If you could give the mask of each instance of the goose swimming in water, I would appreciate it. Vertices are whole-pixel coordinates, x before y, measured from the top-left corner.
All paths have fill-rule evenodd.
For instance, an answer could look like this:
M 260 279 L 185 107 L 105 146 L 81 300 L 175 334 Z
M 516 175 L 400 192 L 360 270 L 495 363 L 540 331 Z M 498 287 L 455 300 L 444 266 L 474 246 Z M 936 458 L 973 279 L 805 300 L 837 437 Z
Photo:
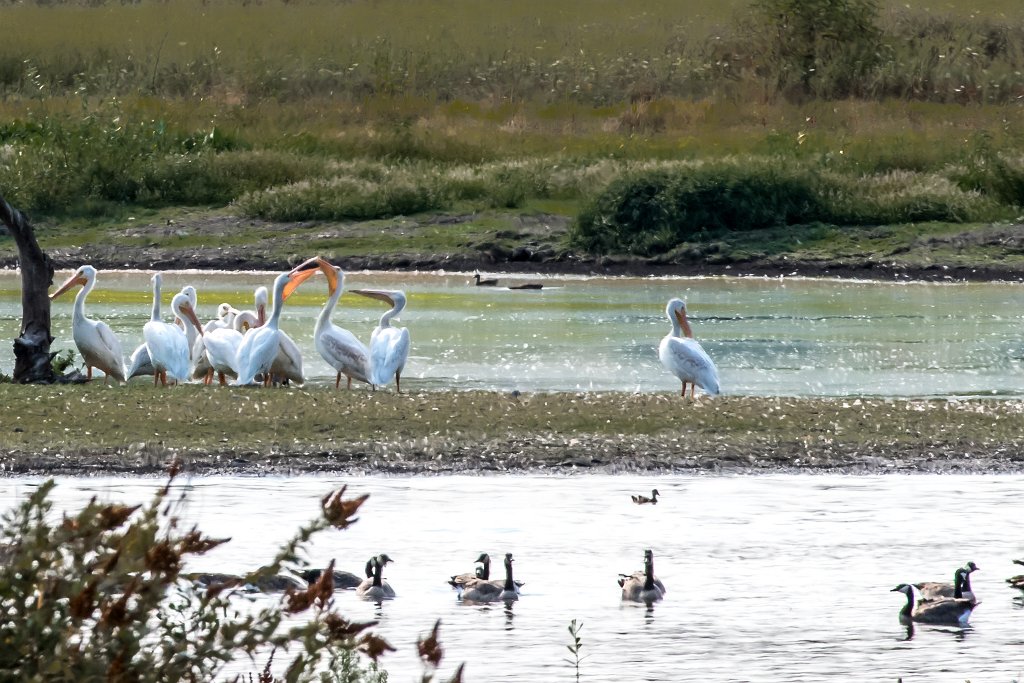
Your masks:
M 460 591 L 464 589 L 467 583 L 474 580 L 478 580 L 488 581 L 500 587 L 504 587 L 504 580 L 492 580 L 490 577 L 490 556 L 486 553 L 481 553 L 475 562 L 481 565 L 475 568 L 474 572 L 457 575 L 453 575 L 448 582 L 452 587 Z M 517 594 L 524 583 L 524 582 L 515 580 L 514 583 Z
M 920 591 L 922 601 L 928 601 L 945 598 L 964 598 L 976 603 L 978 602 L 971 586 L 970 579 L 971 573 L 979 569 L 975 562 L 971 561 L 954 571 L 954 579 L 953 583 L 939 582 L 925 582 L 913 584 Z
M 474 562 L 482 564 L 475 568 L 473 572 L 456 575 L 452 575 L 448 583 L 455 589 L 462 590 L 467 582 L 478 579 L 489 580 L 489 573 L 490 559 L 488 553 L 481 553 Z
M 506 574 L 504 581 L 473 578 L 466 581 L 459 597 L 464 602 L 482 603 L 496 601 L 510 602 L 518 600 L 519 592 L 513 574 L 512 564 L 514 560 L 511 553 L 506 553 L 504 563 Z
M 356 589 L 356 594 L 367 599 L 376 600 L 390 599 L 395 597 L 395 592 L 388 582 L 382 580 L 382 573 L 385 565 L 394 561 L 384 553 L 369 559 L 366 569 L 372 569 L 372 576 L 363 580 Z
M 651 497 L 640 495 L 632 495 L 631 498 L 634 503 L 639 504 L 657 504 L 658 501 L 657 498 L 660 494 L 657 489 L 653 489 L 652 492 Z
M 661 600 L 667 592 L 664 585 L 654 574 L 653 551 L 647 548 L 644 553 L 644 569 L 629 575 L 619 574 L 618 584 L 622 589 L 622 600 L 650 603 Z
M 914 586 L 907 584 L 901 584 L 890 591 L 901 592 L 908 598 L 904 606 L 900 611 L 899 615 L 900 623 L 909 624 L 914 622 L 943 625 L 966 626 L 976 603 L 962 598 L 947 598 L 928 601 L 915 601 Z

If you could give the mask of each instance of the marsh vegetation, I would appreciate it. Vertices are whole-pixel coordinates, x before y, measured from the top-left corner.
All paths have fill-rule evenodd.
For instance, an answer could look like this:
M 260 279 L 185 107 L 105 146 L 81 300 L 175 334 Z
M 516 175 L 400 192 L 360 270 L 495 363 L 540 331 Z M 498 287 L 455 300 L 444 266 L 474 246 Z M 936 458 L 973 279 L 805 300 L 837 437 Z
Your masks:
M 177 0 L 172 3 L 12 5 L 0 9 L 11 36 L 0 50 L 0 184 L 13 204 L 61 222 L 60 234 L 75 230 L 78 243 L 100 238 L 95 227 L 170 207 L 201 207 L 269 221 L 349 221 L 439 212 L 544 211 L 582 219 L 563 244 L 583 252 L 649 254 L 683 246 L 671 259 L 706 260 L 701 246 L 735 233 L 757 242 L 750 229 L 796 224 L 857 234 L 859 225 L 922 223 L 974 223 L 1017 218 L 1024 184 L 1019 98 L 1024 89 L 1019 7 L 994 0 L 976 13 L 849 1 L 722 3 L 521 3 L 501 9 L 501 22 L 490 4 L 445 0 L 422 7 L 401 3 L 205 3 Z M 686 209 L 696 201 L 736 209 L 711 221 Z M 810 20 L 831 28 L 828 40 L 805 28 Z M 678 234 L 662 226 L 685 215 Z M 640 220 L 660 216 L 649 229 Z M 786 249 L 768 241 L 768 253 Z

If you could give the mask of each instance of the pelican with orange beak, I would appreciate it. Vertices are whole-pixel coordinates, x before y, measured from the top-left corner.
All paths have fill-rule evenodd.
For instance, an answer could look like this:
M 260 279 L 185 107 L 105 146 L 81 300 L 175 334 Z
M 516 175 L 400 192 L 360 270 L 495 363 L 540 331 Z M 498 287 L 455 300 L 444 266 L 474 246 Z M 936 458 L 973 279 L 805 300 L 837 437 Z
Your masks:
M 352 291 L 357 294 L 382 301 L 390 305 L 390 309 L 381 316 L 378 326 L 372 331 L 370 346 L 370 382 L 375 386 L 386 386 L 394 377 L 397 392 L 401 394 L 400 379 L 409 354 L 410 340 L 408 329 L 391 327 L 391 320 L 400 314 L 406 305 L 406 298 L 403 292 L 398 290 L 380 290 L 358 289 Z
M 700 386 L 708 395 L 717 395 L 720 391 L 718 372 L 714 363 L 699 343 L 695 340 L 687 318 L 685 302 L 678 298 L 672 298 L 666 306 L 666 314 L 672 325 L 672 331 L 663 338 L 659 346 L 659 357 L 664 367 L 682 382 L 682 394 L 685 398 L 687 385 L 690 384 L 690 395 L 692 400 L 695 386 Z
M 327 363 L 336 370 L 336 389 L 340 387 L 340 380 L 343 374 L 347 377 L 347 386 L 350 390 L 353 379 L 370 384 L 370 351 L 353 333 L 332 323 L 330 319 L 343 290 L 344 274 L 341 269 L 321 257 L 313 257 L 294 269 L 292 273 L 304 279 L 310 277 L 301 273 L 315 274 L 319 270 L 325 274 L 328 284 L 329 297 L 318 318 L 314 331 L 314 341 L 317 350 Z
M 189 347 L 186 332 L 179 327 L 161 320 L 159 303 L 161 276 L 158 272 L 153 276 L 154 294 L 154 301 L 151 319 L 143 328 L 143 335 L 154 371 L 154 385 L 159 381 L 162 386 L 167 386 L 169 376 L 176 381 L 184 381 L 188 379 L 190 368 Z M 183 291 L 174 296 L 171 303 L 172 312 L 187 325 L 192 324 L 201 336 L 202 330 L 188 293 Z
M 84 309 L 85 301 L 95 284 L 97 270 L 90 265 L 83 265 L 49 297 L 52 301 L 76 285 L 82 285 L 82 289 L 77 294 L 74 303 L 72 321 L 72 333 L 73 339 L 86 365 L 88 379 L 92 378 L 93 367 L 103 370 L 106 376 L 105 383 L 111 376 L 119 382 L 126 381 L 121 343 L 106 323 L 86 317 Z
M 266 323 L 249 331 L 244 336 L 237 353 L 236 364 L 238 375 L 234 385 L 253 385 L 256 375 L 260 374 L 264 375 L 264 384 L 269 386 L 272 379 L 270 372 L 281 346 L 281 335 L 279 324 L 284 302 L 294 291 L 302 281 L 316 272 L 312 271 L 303 278 L 300 274 L 282 273 L 275 279 L 273 287 L 273 301 L 271 314 Z

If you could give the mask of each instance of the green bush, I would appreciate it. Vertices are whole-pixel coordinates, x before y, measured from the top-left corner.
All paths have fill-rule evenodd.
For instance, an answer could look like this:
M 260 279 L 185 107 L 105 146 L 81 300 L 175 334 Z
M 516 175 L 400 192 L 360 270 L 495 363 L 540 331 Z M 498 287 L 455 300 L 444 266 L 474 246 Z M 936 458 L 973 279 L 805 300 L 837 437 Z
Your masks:
M 996 201 L 976 191 L 962 189 L 953 180 L 937 174 L 912 173 L 903 171 L 867 176 L 857 176 L 828 173 L 821 174 L 819 187 L 823 204 L 827 207 L 819 220 L 839 225 L 876 225 L 935 221 L 948 222 L 960 222 L 990 220 L 1000 217 L 1005 212 Z
M 236 204 L 245 215 L 280 221 L 321 220 L 362 220 L 412 214 L 444 208 L 447 202 L 434 177 L 417 176 L 406 171 L 398 170 L 377 182 L 352 176 L 341 176 L 326 180 L 320 179 L 301 182 L 243 195 Z
M 641 255 L 651 255 L 664 252 L 687 240 L 739 230 L 753 230 L 814 220 L 823 213 L 811 177 L 805 173 L 778 170 L 767 165 L 693 165 L 680 169 L 659 169 L 630 173 L 614 181 L 581 210 L 572 235 L 575 244 L 591 252 L 621 251 Z
M 0 534 L 0 668 L 6 681 L 108 681 L 163 682 L 215 680 L 229 661 L 269 655 L 274 648 L 293 648 L 286 676 L 288 681 L 385 681 L 386 675 L 360 661 L 360 650 L 374 658 L 391 647 L 365 629 L 373 624 L 350 623 L 334 610 L 332 571 L 305 590 L 291 590 L 282 601 L 260 609 L 238 609 L 230 595 L 241 579 L 198 589 L 180 573 L 189 557 L 202 554 L 227 541 L 205 537 L 197 529 L 181 530 L 174 515 L 178 504 L 170 498 L 170 483 L 148 505 L 131 507 L 92 500 L 77 513 L 55 516 L 50 496 L 55 484 L 51 479 L 33 492 L 24 503 L 4 514 Z M 244 578 L 250 581 L 278 573 L 286 563 L 293 563 L 312 535 L 332 527 L 343 529 L 354 521 L 353 515 L 366 497 L 343 499 L 344 488 L 322 499 L 323 515 L 298 531 L 267 566 Z M 285 618 L 304 613 L 308 619 Z

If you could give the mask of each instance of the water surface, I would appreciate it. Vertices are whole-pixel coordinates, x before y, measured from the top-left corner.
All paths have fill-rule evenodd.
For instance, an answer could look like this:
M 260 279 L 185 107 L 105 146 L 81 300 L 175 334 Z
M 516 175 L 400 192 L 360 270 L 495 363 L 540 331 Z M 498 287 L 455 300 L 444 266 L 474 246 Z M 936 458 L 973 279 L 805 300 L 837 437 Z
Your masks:
M 746 395 L 841 396 L 1024 396 L 1024 285 L 1012 283 L 902 283 L 784 278 L 586 278 L 571 276 L 507 276 L 502 282 L 543 281 L 541 292 L 475 287 L 469 274 L 359 272 L 348 275 L 346 287 L 403 288 L 410 302 L 400 324 L 408 327 L 414 344 L 403 382 L 415 389 L 482 389 L 536 391 L 670 391 L 679 385 L 660 365 L 655 348 L 670 327 L 663 310 L 670 296 L 687 299 L 695 334 L 719 367 L 724 393 Z M 142 341 L 141 330 L 150 313 L 150 272 L 101 272 L 86 312 L 109 323 L 122 340 L 126 357 Z M 220 301 L 251 309 L 252 289 L 273 282 L 273 273 L 165 272 L 165 314 L 172 294 L 186 283 L 198 288 L 200 318 L 211 319 Z M 319 275 L 286 304 L 281 325 L 303 349 L 307 376 L 313 384 L 327 384 L 335 375 L 313 348 L 312 331 L 327 290 Z M 333 319 L 366 342 L 384 307 L 377 302 L 346 293 Z M 20 316 L 19 279 L 10 271 L 0 273 L 0 338 L 16 337 Z M 73 296 L 67 295 L 54 304 L 55 348 L 71 346 L 70 315 Z M 14 356 L 0 352 L 0 372 L 10 372 Z
M 384 551 L 397 560 L 385 573 L 399 597 L 378 607 L 344 592 L 336 598 L 341 611 L 352 618 L 380 618 L 379 631 L 401 650 L 385 659 L 393 682 L 416 679 L 415 639 L 441 617 L 446 673 L 465 661 L 468 681 L 572 681 L 574 672 L 563 661 L 571 619 L 583 620 L 585 681 L 896 681 L 1012 681 L 1024 670 L 1021 593 L 1006 586 L 1003 579 L 1021 571 L 1010 559 L 1024 557 L 1018 513 L 1023 476 L 876 476 L 640 477 L 587 475 L 578 477 L 488 476 L 325 478 L 201 478 L 189 482 L 185 516 L 213 536 L 232 536 L 231 543 L 196 561 L 193 568 L 240 573 L 269 558 L 294 529 L 317 514 L 318 497 L 345 482 L 353 494 L 372 493 L 350 530 L 325 533 L 313 545 L 308 559 L 319 566 L 336 557 L 340 568 L 358 572 L 368 556 Z M 982 569 L 971 578 L 982 602 L 967 629 L 918 625 L 912 634 L 897 621 L 903 597 L 888 591 L 901 581 L 951 580 L 953 569 L 971 559 Z M 450 575 L 468 571 L 481 550 L 496 558 L 513 551 L 517 578 L 526 582 L 521 599 L 510 607 L 461 605 L 445 582 Z M 95 494 L 104 500 L 145 501 L 160 484 L 153 479 L 60 479 L 57 508 L 74 509 Z M 652 548 L 668 595 L 651 609 L 621 602 L 615 575 L 641 569 L 643 548 Z M 0 479 L 0 507 L 7 508 L 37 485 L 38 478 Z M 632 505 L 629 495 L 656 487 L 664 494 L 656 507 Z

